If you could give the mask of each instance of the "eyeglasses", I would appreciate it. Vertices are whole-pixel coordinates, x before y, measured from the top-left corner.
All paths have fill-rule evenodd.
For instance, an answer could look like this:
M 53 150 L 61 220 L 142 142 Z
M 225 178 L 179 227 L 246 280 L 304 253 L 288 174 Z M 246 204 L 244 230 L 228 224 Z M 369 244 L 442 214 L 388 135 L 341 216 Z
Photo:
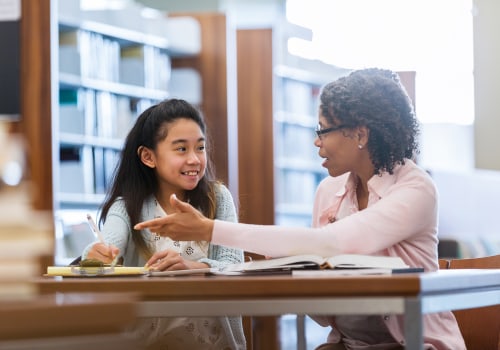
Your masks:
M 320 125 L 318 125 L 315 130 L 315 132 L 317 136 L 321 141 L 322 139 L 322 135 L 348 127 L 347 125 L 343 125 L 327 128 L 323 129 L 322 130 Z

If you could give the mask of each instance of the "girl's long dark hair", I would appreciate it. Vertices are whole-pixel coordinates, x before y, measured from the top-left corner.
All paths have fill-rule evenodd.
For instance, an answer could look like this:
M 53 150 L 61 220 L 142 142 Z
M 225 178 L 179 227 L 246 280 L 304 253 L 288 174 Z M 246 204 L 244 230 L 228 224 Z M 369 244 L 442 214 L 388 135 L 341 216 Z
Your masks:
M 149 197 L 156 194 L 158 187 L 158 182 L 155 170 L 143 164 L 137 152 L 140 146 L 144 146 L 155 151 L 158 143 L 167 137 L 170 124 L 179 119 L 189 119 L 197 123 L 205 136 L 207 153 L 207 164 L 205 174 L 194 190 L 185 191 L 185 199 L 209 218 L 214 218 L 216 211 L 215 181 L 213 166 L 209 154 L 210 149 L 204 120 L 200 111 L 186 101 L 178 99 L 168 99 L 148 108 L 139 116 L 127 137 L 112 179 L 111 185 L 101 209 L 99 224 L 103 224 L 113 203 L 119 198 L 123 199 L 132 227 L 141 220 L 141 213 L 144 201 Z M 152 253 L 151 248 L 144 240 L 139 231 L 133 229 L 132 234 L 133 240 L 139 252 L 144 258 L 149 259 Z

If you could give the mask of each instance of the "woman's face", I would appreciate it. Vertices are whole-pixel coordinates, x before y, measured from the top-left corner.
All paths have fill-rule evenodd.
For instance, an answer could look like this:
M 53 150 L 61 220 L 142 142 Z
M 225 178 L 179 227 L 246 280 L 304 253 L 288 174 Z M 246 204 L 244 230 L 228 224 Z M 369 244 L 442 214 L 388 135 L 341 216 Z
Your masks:
M 175 193 L 182 191 L 194 189 L 205 174 L 207 161 L 205 145 L 205 136 L 197 123 L 192 120 L 181 118 L 168 125 L 167 137 L 158 143 L 156 149 L 152 155 L 156 170 L 160 187 L 169 189 Z
M 359 160 L 359 141 L 354 129 L 341 128 L 323 134 L 317 137 L 314 142 L 315 146 L 319 148 L 318 153 L 320 157 L 324 159 L 322 166 L 327 169 L 330 176 L 338 176 L 350 171 L 354 171 L 355 167 Z M 339 127 L 343 125 L 339 123 L 331 124 L 326 119 L 321 113 L 319 116 L 319 129 L 322 130 L 334 127 Z

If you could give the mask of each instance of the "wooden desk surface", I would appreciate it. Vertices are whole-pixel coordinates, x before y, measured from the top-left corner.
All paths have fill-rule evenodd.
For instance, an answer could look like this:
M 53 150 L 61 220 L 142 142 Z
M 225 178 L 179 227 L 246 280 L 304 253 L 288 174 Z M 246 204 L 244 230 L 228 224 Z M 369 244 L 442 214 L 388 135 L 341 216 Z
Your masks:
M 265 316 L 291 313 L 302 314 L 377 314 L 394 313 L 403 315 L 406 324 L 412 325 L 405 329 L 406 348 L 410 350 L 422 349 L 423 343 L 423 325 L 422 318 L 424 313 L 500 304 L 500 269 L 493 270 L 441 270 L 436 272 L 393 275 L 347 276 L 301 276 L 281 275 L 259 276 L 188 276 L 166 277 L 120 277 L 38 278 L 36 283 L 41 293 L 48 294 L 59 292 L 133 292 L 139 294 L 139 315 L 151 317 L 238 315 Z
M 136 295 L 130 294 L 87 294 L 71 293 L 63 294 L 59 293 L 35 297 L 31 300 L 19 301 L 0 301 L 0 341 L 8 340 L 34 338 L 62 337 L 84 335 L 88 335 L 120 332 L 135 320 L 137 308 L 136 301 Z
M 376 296 L 414 296 L 430 293 L 451 291 L 462 289 L 500 286 L 500 270 L 442 270 L 437 272 L 417 274 L 318 277 L 282 275 L 260 276 L 192 276 L 170 277 L 112 277 L 42 278 L 35 280 L 42 294 L 61 292 L 133 292 L 138 294 L 142 300 L 206 300 L 260 298 L 287 297 Z

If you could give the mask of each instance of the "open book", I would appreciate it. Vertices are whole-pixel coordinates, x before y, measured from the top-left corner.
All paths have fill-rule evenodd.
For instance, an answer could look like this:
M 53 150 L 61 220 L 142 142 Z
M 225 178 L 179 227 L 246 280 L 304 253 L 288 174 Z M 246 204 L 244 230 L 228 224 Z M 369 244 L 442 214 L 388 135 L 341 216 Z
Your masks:
M 259 271 L 263 272 L 268 271 L 307 269 L 364 269 L 370 268 L 385 269 L 405 269 L 410 268 L 400 257 L 378 256 L 351 254 L 343 254 L 327 258 L 316 255 L 300 255 L 254 261 L 238 264 L 233 264 L 223 268 L 221 272 L 230 274 L 237 272 L 255 272 Z

